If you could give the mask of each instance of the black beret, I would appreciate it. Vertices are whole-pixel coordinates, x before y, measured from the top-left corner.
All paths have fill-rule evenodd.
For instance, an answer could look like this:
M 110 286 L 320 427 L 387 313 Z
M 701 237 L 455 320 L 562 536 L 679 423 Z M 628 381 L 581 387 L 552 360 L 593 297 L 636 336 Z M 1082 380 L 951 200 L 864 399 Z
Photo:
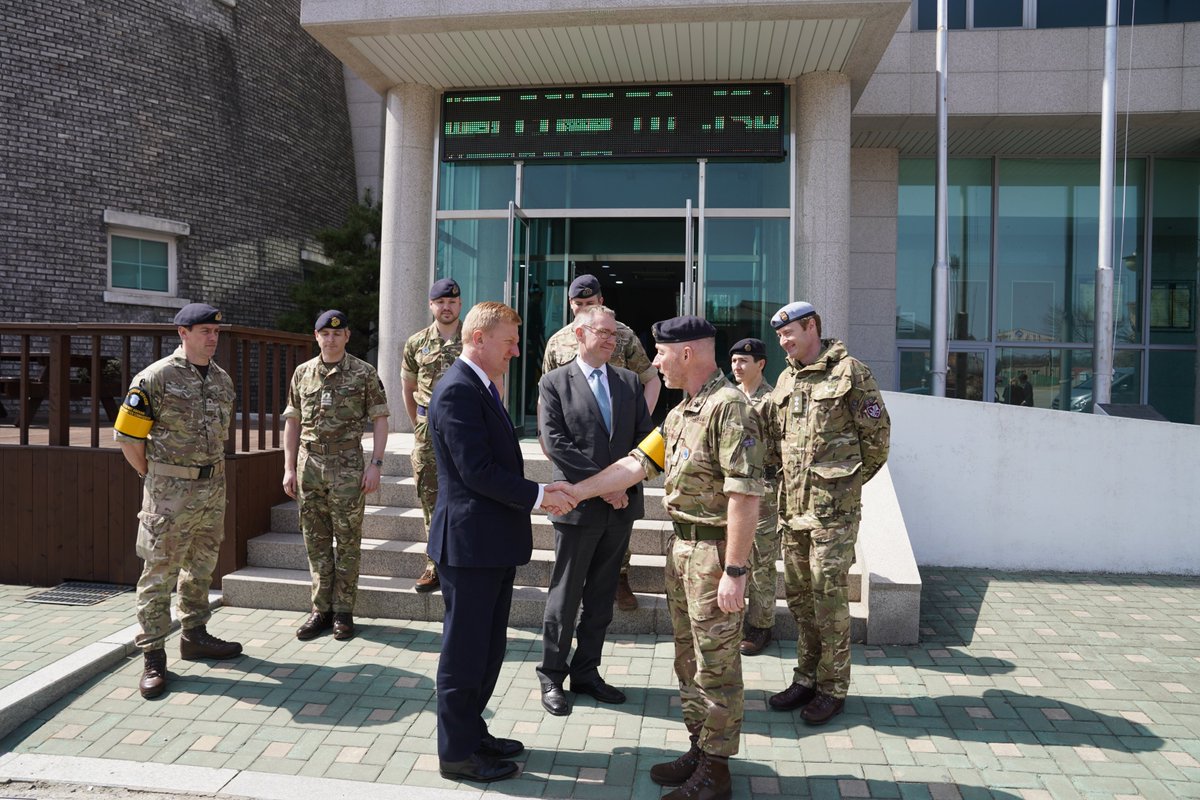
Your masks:
M 570 285 L 568 295 L 569 299 L 584 298 L 592 297 L 601 294 L 601 288 L 598 280 L 595 276 L 588 274 L 583 274 L 575 278 Z
M 764 359 L 767 357 L 765 344 L 762 340 L 755 338 L 743 338 L 733 345 L 729 352 L 729 356 L 740 355 L 748 355 L 758 359 Z
M 314 328 L 315 332 L 327 327 L 335 329 L 349 329 L 347 316 L 341 311 L 332 309 L 322 313 L 317 319 Z
M 429 300 L 431 301 L 445 297 L 456 298 L 460 296 L 460 287 L 454 279 L 450 278 L 442 278 L 433 283 L 429 291 Z
M 715 337 L 717 332 L 713 325 L 701 317 L 685 315 L 654 323 L 652 330 L 655 341 L 662 344 L 680 343 Z
M 192 303 L 183 307 L 174 317 L 174 324 L 177 326 L 190 327 L 194 325 L 220 323 L 223 319 L 220 311 L 214 307 L 203 303 Z
M 805 301 L 795 301 L 786 305 L 773 315 L 770 322 L 773 329 L 777 329 L 793 322 L 816 314 L 815 308 L 809 303 Z

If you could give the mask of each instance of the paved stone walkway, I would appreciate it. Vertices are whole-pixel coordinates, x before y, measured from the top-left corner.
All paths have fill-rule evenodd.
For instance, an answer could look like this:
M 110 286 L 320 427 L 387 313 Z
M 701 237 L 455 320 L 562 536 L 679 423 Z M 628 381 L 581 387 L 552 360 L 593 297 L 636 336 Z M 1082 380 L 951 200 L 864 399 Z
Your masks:
M 748 693 L 742 751 L 732 762 L 736 798 L 1148 798 L 1200 798 L 1200 590 L 1195 579 L 1134 576 L 1084 576 L 925 569 L 921 645 L 912 647 L 855 647 L 852 692 L 846 713 L 824 728 L 808 728 L 794 715 L 768 711 L 765 698 L 789 682 L 793 642 L 775 643 L 764 655 L 743 661 Z M 345 644 L 326 637 L 305 644 L 293 638 L 298 614 L 226 608 L 216 612 L 209 630 L 245 643 L 245 657 L 215 666 L 177 661 L 177 635 L 170 642 L 171 692 L 156 702 L 142 702 L 136 691 L 139 657 L 81 686 L 0 741 L 0 780 L 35 761 L 50 776 L 109 763 L 116 775 L 129 764 L 192 766 L 232 794 L 238 781 L 316 790 L 336 791 L 324 779 L 363 781 L 361 799 L 403 783 L 406 797 L 523 796 L 593 798 L 656 798 L 663 792 L 648 780 L 649 765 L 677 754 L 686 743 L 672 671 L 670 641 L 646 636 L 613 637 L 605 651 L 607 680 L 628 690 L 630 703 L 614 708 L 581 698 L 568 718 L 549 717 L 540 708 L 534 668 L 541 656 L 535 631 L 511 630 L 508 657 L 492 705 L 491 731 L 525 741 L 521 778 L 489 787 L 448 783 L 437 774 L 433 688 L 439 636 L 438 624 L 364 620 L 360 636 Z

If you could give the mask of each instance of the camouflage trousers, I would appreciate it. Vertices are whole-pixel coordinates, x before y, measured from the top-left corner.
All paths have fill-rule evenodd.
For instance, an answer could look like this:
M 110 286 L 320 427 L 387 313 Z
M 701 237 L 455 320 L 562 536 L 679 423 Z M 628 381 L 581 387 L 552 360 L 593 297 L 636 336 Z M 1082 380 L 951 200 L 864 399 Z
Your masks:
M 208 594 L 224 534 L 224 515 L 226 495 L 225 475 L 221 474 L 212 478 L 191 480 L 152 475 L 145 477 L 142 508 L 139 513 L 136 553 L 146 562 L 137 584 L 136 602 L 137 616 L 143 632 L 134 637 L 136 645 L 143 651 L 161 650 L 171 629 L 171 592 L 177 590 L 178 616 L 184 630 L 206 625 L 211 615 Z
M 848 573 L 853 563 L 858 521 L 844 526 L 806 530 L 792 530 L 783 526 L 782 549 L 785 572 L 785 587 L 788 605 L 798 627 L 797 660 L 793 682 L 839 698 L 847 696 L 850 681 L 851 661 Z
M 312 581 L 312 608 L 319 611 L 353 612 L 356 600 L 361 557 L 362 523 L 366 498 L 361 487 L 364 470 L 362 450 L 356 448 L 326 455 L 311 453 L 301 445 L 297 466 L 300 520 Z
M 717 589 L 724 567 L 725 541 L 694 542 L 674 537 L 666 564 L 665 578 L 667 603 L 672 623 L 675 646 L 674 667 L 679 681 L 683 718 L 688 730 L 699 733 L 699 748 L 712 755 L 731 756 L 738 752 L 743 718 L 744 692 L 739 644 L 742 638 L 743 612 L 725 613 L 718 608 Z
M 411 455 L 411 461 L 418 497 L 422 508 L 427 542 L 432 514 L 436 504 L 438 491 L 437 480 L 437 470 L 434 449 L 428 433 L 428 424 L 425 416 L 418 415 L 414 428 L 414 445 Z M 433 568 L 436 573 L 436 566 L 432 560 L 427 558 L 427 568 Z
M 747 582 L 746 625 L 758 628 L 770 629 L 774 627 L 777 584 L 777 569 L 776 564 L 780 551 L 780 533 L 774 487 L 769 484 L 759 506 L 759 516 L 749 562 L 750 571 Z

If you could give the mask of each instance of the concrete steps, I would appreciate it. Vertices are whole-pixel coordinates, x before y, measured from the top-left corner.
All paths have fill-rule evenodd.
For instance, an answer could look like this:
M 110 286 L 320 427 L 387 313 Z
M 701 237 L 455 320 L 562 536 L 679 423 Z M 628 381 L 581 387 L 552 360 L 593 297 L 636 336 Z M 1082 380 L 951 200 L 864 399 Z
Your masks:
M 412 588 L 425 563 L 426 534 L 410 468 L 411 434 L 391 434 L 380 489 L 368 496 L 363 525 L 363 549 L 359 599 L 356 611 L 360 616 L 429 621 L 441 620 L 444 610 L 440 592 L 420 594 Z M 310 581 L 295 502 L 284 502 L 271 510 L 271 531 L 248 542 L 247 567 L 222 578 L 225 605 L 292 610 L 301 613 L 309 609 Z M 616 612 L 610 630 L 615 632 L 670 634 L 671 628 L 665 604 L 663 570 L 672 528 L 662 503 L 661 479 L 646 487 L 646 518 L 635 523 L 631 543 L 630 583 L 640 602 L 636 612 Z M 511 623 L 515 627 L 540 627 L 553 565 L 555 530 L 544 513 L 531 514 L 534 553 L 529 564 L 518 568 Z M 863 642 L 868 635 L 867 610 L 862 600 L 865 584 L 858 564 L 850 572 L 852 638 Z M 522 442 L 527 478 L 543 482 L 551 481 L 551 465 L 534 442 Z M 776 638 L 795 638 L 795 623 L 784 602 L 782 562 L 777 562 Z

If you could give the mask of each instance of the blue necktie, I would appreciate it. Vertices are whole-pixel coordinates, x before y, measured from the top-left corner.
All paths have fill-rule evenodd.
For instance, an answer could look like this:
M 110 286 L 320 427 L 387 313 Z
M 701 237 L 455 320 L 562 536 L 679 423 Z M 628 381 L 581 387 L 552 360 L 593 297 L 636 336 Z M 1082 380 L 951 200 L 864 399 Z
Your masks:
M 601 369 L 597 368 L 590 373 L 589 380 L 589 384 L 596 399 L 599 406 L 606 429 L 611 435 L 612 417 L 612 412 L 609 398 L 601 380 L 603 373 Z
M 504 419 L 509 421 L 509 425 L 512 425 L 512 420 L 509 420 L 509 411 L 504 408 L 504 402 L 500 397 L 500 393 L 496 389 L 496 385 L 491 381 L 487 381 L 487 387 L 492 390 L 492 398 L 496 403 L 496 407 L 500 410 L 500 414 L 504 414 Z

